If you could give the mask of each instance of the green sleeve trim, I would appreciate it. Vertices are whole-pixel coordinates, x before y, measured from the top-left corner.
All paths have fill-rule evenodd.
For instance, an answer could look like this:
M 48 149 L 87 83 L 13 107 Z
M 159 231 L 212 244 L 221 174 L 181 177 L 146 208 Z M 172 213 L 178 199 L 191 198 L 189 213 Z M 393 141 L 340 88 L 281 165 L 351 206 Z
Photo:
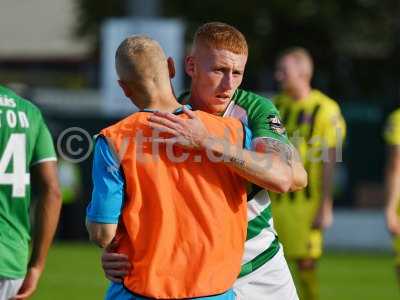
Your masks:
M 40 159 L 36 161 L 31 163 L 31 167 L 32 166 L 42 163 L 52 161 L 57 161 L 57 157 L 53 156 L 51 157 Z

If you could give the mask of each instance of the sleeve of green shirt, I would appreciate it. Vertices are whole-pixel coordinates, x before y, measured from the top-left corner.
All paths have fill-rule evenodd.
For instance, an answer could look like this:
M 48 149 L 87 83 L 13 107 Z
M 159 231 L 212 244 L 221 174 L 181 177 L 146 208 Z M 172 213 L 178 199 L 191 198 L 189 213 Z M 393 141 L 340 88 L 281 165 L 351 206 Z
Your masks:
M 278 111 L 271 101 L 267 99 L 259 97 L 261 98 L 257 98 L 257 103 L 253 107 L 249 114 L 249 126 L 251 129 L 253 135 L 253 139 L 258 138 L 270 138 L 281 141 L 286 144 L 290 144 L 289 140 L 286 133 L 286 130 L 282 122 Z
M 42 116 L 40 115 L 38 132 L 35 144 L 34 146 L 31 166 L 35 164 L 47 161 L 55 161 L 57 160 L 53 142 L 51 135 L 45 122 Z

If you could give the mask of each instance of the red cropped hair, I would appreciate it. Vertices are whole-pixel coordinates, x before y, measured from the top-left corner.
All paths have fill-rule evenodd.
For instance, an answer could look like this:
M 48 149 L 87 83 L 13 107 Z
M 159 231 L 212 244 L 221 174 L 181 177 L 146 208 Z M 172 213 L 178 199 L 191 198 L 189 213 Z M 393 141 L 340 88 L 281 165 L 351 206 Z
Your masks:
M 238 30 L 232 26 L 221 22 L 210 22 L 202 25 L 195 33 L 193 42 L 194 49 L 198 45 L 203 45 L 211 48 L 227 50 L 236 54 L 241 54 L 248 55 L 248 46 L 245 38 L 243 34 Z

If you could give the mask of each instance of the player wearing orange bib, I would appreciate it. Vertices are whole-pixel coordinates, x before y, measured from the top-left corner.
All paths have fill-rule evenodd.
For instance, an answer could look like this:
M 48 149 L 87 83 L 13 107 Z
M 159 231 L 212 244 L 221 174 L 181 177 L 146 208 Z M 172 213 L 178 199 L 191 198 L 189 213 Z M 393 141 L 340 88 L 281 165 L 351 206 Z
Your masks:
M 128 254 L 132 269 L 124 279 L 124 286 L 112 286 L 107 295 L 107 299 L 147 299 L 143 297 L 161 299 L 184 299 L 198 297 L 220 300 L 235 299 L 230 289 L 239 273 L 247 227 L 246 192 L 244 181 L 215 155 L 221 152 L 221 147 L 243 142 L 243 128 L 241 123 L 235 119 L 218 117 L 199 111 L 193 112 L 181 107 L 174 97 L 170 83 L 168 70 L 172 71 L 172 61 L 166 59 L 158 43 L 146 37 L 137 36 L 126 39 L 117 50 L 116 59 L 117 72 L 120 78 L 119 82 L 125 93 L 142 111 L 135 113 L 116 124 L 101 131 L 96 144 L 93 174 L 94 189 L 87 216 L 89 232 L 92 240 L 103 246 L 107 246 L 113 238 L 118 252 Z M 155 143 L 154 131 L 149 127 L 148 118 L 153 110 L 172 112 L 184 118 L 200 121 L 212 135 L 186 141 L 191 147 L 185 151 L 174 146 Z M 122 207 L 117 225 L 105 207 L 114 201 Z M 224 138 L 225 145 L 213 143 L 217 139 Z M 196 149 L 197 141 L 202 145 L 207 151 Z M 227 155 L 223 159 L 232 159 Z

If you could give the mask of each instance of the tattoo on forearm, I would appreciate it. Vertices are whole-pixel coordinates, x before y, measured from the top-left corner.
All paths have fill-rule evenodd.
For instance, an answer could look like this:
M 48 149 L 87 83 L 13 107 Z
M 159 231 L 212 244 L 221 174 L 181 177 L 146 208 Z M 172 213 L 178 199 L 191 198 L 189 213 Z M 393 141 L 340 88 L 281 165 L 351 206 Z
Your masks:
M 274 153 L 280 155 L 281 158 L 290 166 L 292 166 L 293 157 L 293 153 L 294 149 L 293 150 L 290 146 L 283 143 L 279 141 L 272 139 L 266 139 L 266 153 Z
M 240 168 L 244 168 L 245 166 L 245 162 L 244 160 L 237 157 L 231 157 L 230 160 L 230 162 L 240 167 Z

